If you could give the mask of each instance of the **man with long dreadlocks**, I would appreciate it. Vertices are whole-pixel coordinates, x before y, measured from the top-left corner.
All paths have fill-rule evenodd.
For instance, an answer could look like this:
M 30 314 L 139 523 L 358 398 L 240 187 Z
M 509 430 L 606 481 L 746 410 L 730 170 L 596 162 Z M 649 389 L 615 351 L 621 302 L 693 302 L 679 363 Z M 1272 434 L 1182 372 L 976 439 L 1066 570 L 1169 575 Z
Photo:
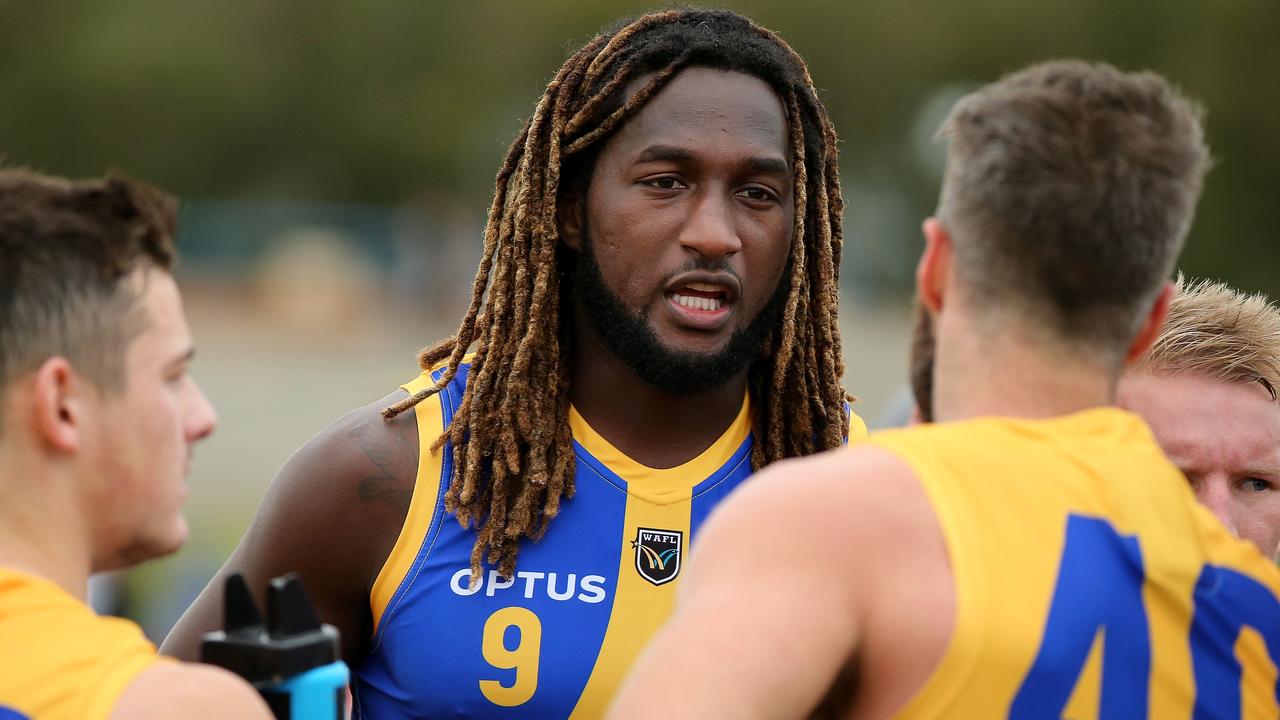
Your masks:
M 294 455 L 279 474 L 248 533 L 222 572 L 243 571 L 254 588 L 283 571 L 299 570 L 325 619 L 341 628 L 346 659 L 355 669 L 354 703 L 358 716 L 589 717 L 602 713 L 624 672 L 672 607 L 687 545 L 712 507 L 756 469 L 781 458 L 814 454 L 866 433 L 861 421 L 848 413 L 836 312 L 841 241 L 841 204 L 834 131 L 800 57 L 776 35 L 731 12 L 675 10 L 643 16 L 602 33 L 568 59 L 555 77 L 499 170 L 471 305 L 456 334 L 421 353 L 422 375 L 400 391 L 339 421 Z M 175 629 L 163 649 L 190 657 L 200 634 L 216 625 L 223 581 L 217 577 Z

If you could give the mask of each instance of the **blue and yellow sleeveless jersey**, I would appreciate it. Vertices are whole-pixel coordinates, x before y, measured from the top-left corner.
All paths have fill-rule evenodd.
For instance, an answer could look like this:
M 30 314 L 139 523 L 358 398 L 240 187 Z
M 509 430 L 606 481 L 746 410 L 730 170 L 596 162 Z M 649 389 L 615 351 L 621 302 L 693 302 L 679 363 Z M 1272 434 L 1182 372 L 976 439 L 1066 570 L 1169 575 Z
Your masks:
M 415 491 L 403 530 L 374 586 L 370 602 L 376 626 L 369 655 L 356 667 L 353 697 L 356 717 L 374 719 L 413 717 L 499 718 L 589 718 L 601 716 L 629 666 L 671 612 L 691 541 L 711 509 L 751 473 L 750 407 L 746 399 L 735 421 L 715 443 L 695 459 L 669 470 L 644 467 L 614 448 L 571 409 L 570 421 L 576 455 L 575 496 L 564 503 L 542 539 L 522 546 L 514 578 L 504 579 L 491 569 L 473 588 L 469 582 L 474 530 L 465 529 L 444 510 L 443 493 L 451 473 L 451 454 L 429 451 L 461 402 L 468 365 L 444 391 L 416 406 L 421 451 Z M 404 386 L 410 392 L 432 385 L 439 370 Z M 855 415 L 850 436 L 861 439 L 867 430 Z
M 0 566 L 0 720 L 100 720 L 108 718 L 126 688 L 144 671 L 159 661 L 156 650 L 135 624 L 122 619 L 97 616 L 90 608 L 47 579 Z
M 878 433 L 869 440 L 902 458 L 913 470 L 936 513 L 948 547 L 956 594 L 955 624 L 949 646 L 930 680 L 898 716 L 905 718 L 1276 718 L 1280 639 L 1280 571 L 1253 546 L 1235 539 L 1194 497 L 1182 475 L 1164 457 L 1141 418 L 1117 409 L 1101 408 L 1049 420 L 983 419 Z

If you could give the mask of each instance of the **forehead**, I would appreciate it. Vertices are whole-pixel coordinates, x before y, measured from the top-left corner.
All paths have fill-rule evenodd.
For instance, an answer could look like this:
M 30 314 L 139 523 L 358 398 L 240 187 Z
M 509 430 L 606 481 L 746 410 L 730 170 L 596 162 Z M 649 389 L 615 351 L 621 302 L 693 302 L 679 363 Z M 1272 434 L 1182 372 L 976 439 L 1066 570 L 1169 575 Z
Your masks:
M 786 116 L 781 99 L 765 81 L 744 73 L 693 66 L 679 72 L 632 117 L 609 143 L 609 150 L 638 152 L 651 145 L 670 145 L 711 152 L 733 150 L 744 155 L 789 158 L 789 136 Z M 628 88 L 628 94 L 634 93 L 653 77 L 644 75 Z
M 1174 462 L 1187 471 L 1206 472 L 1218 470 L 1239 474 L 1270 468 L 1280 469 L 1280 406 L 1259 383 L 1233 383 L 1193 373 L 1131 373 L 1122 380 L 1118 394 L 1119 404 L 1142 415 L 1151 428 L 1161 446 Z
M 169 273 L 159 269 L 150 268 L 137 271 L 131 280 L 137 295 L 136 311 L 142 324 L 140 332 L 135 336 L 130 346 L 129 353 L 132 362 L 135 358 L 144 361 L 167 361 L 171 353 L 185 351 L 185 346 L 190 343 L 190 334 L 183 310 L 180 295 L 175 281 Z

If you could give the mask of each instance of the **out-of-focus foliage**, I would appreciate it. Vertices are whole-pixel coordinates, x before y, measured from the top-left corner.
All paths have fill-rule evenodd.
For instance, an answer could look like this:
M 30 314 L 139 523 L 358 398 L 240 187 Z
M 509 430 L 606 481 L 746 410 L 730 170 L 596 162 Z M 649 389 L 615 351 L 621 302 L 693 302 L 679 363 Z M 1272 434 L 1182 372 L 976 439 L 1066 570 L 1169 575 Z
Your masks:
M 498 160 L 566 52 L 617 17 L 646 10 L 650 4 L 604 0 L 545 0 L 537 2 L 386 0 L 205 2 L 201 0 L 0 0 L 0 153 L 14 162 L 62 174 L 93 175 L 115 166 L 189 196 L 399 204 L 427 192 L 457 197 L 483 213 Z M 1244 287 L 1280 294 L 1280 246 L 1269 235 L 1280 223 L 1280 199 L 1270 177 L 1280 163 L 1280 42 L 1280 4 L 1271 0 L 1081 0 L 1062 2 L 1016 0 L 782 1 L 747 0 L 729 4 L 782 33 L 807 59 L 843 139 L 842 160 L 849 199 L 850 261 L 867 267 L 845 269 L 902 283 L 918 245 L 915 221 L 931 209 L 936 191 L 936 164 L 923 144 L 953 94 L 1033 61 L 1056 56 L 1078 56 L 1160 71 L 1205 103 L 1217 166 L 1211 175 L 1184 265 L 1192 273 L 1221 277 Z

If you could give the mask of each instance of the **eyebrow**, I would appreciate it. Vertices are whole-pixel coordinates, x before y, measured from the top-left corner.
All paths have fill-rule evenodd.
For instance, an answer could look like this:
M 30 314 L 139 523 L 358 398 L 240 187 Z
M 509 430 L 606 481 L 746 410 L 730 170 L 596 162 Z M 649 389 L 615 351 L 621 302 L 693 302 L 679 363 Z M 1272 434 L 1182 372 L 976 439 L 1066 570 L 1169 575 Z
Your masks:
M 694 152 L 685 148 L 667 145 L 652 145 L 643 150 L 636 159 L 636 163 L 657 162 L 673 162 L 677 163 L 694 161 L 696 157 Z M 746 161 L 745 166 L 747 171 L 753 173 L 765 173 L 781 175 L 787 175 L 791 172 L 788 164 L 782 159 L 770 157 L 753 157 Z
M 791 172 L 788 164 L 783 160 L 775 158 L 753 158 L 746 163 L 750 172 L 757 173 L 767 173 L 781 175 L 787 175 Z
M 188 348 L 184 353 L 173 357 L 166 363 L 166 366 L 171 367 L 183 364 L 188 364 L 194 359 L 196 351 L 194 345 Z
M 651 145 L 641 152 L 636 161 L 638 163 L 659 161 L 686 162 L 694 160 L 694 152 L 683 148 L 665 145 Z

